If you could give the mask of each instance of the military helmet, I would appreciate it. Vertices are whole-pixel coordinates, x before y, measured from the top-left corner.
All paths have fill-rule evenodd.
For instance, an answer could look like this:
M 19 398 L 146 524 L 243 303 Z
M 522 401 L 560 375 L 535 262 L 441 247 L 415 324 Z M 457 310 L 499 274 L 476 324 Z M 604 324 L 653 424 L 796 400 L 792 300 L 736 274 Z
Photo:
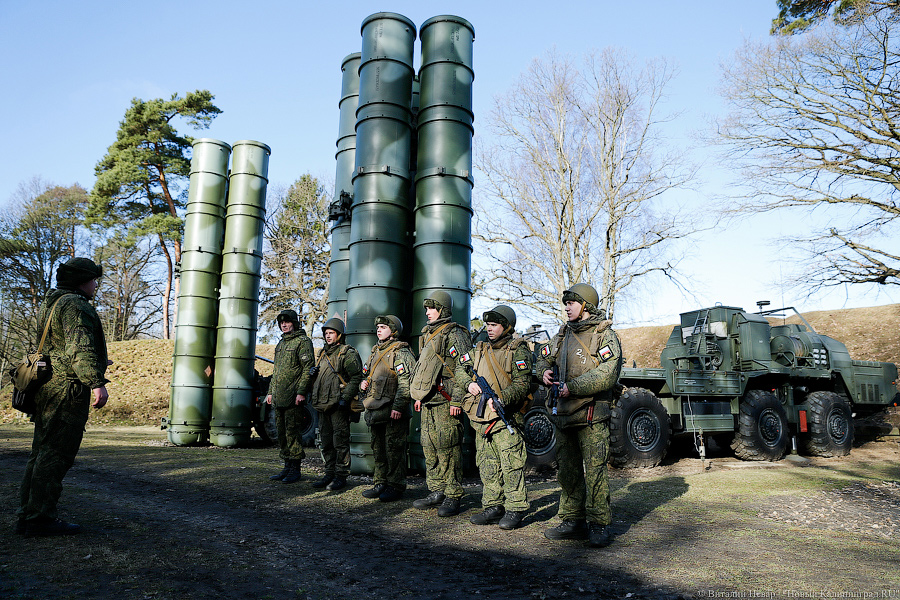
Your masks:
M 599 296 L 595 288 L 587 284 L 582 283 L 578 283 L 565 290 L 562 297 L 562 302 L 573 301 L 584 305 L 583 310 L 591 314 L 598 314 Z
M 331 329 L 337 332 L 343 337 L 344 331 L 344 324 L 342 320 L 336 317 L 334 317 L 324 323 L 323 327 L 322 325 L 323 333 L 325 329 Z
M 497 323 L 503 326 L 505 331 L 510 330 L 514 330 L 516 323 L 516 315 L 514 310 L 510 307 L 506 305 L 498 305 L 490 310 L 483 313 L 482 318 L 483 322 L 488 322 Z
M 56 272 L 57 286 L 67 288 L 76 288 L 87 282 L 102 276 L 102 267 L 98 265 L 88 258 L 78 257 L 71 259 L 64 263 L 59 265 Z
M 397 337 L 402 334 L 403 328 L 401 320 L 397 317 L 393 315 L 380 315 L 375 318 L 375 323 L 376 327 L 379 324 L 388 326 L 391 330 L 393 336 Z
M 434 308 L 438 310 L 444 308 L 448 310 L 452 310 L 453 304 L 451 296 L 446 292 L 442 290 L 435 290 L 424 300 L 424 306 L 427 308 Z
M 300 328 L 299 318 L 295 310 L 289 309 L 285 309 L 280 312 L 277 316 L 276 321 L 279 325 L 283 322 L 287 321 L 293 323 L 296 329 Z

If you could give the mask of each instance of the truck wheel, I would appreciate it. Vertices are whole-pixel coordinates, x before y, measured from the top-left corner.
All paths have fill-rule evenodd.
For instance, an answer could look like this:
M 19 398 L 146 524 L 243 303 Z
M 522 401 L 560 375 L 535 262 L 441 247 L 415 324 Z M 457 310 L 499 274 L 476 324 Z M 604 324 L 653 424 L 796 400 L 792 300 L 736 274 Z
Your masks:
M 807 453 L 816 456 L 828 457 L 849 455 L 854 437 L 854 425 L 850 405 L 845 398 L 833 392 L 812 392 L 807 398 L 809 432 L 804 438 L 804 445 Z
M 556 454 L 555 450 L 556 440 L 554 428 L 545 408 L 541 406 L 537 406 L 530 409 L 524 416 L 522 432 L 529 462 L 533 464 L 550 464 L 555 460 Z
M 745 460 L 758 460 L 777 461 L 783 457 L 788 447 L 789 433 L 786 412 L 776 396 L 772 393 L 760 390 L 748 390 L 740 404 L 738 428 L 732 443 L 732 448 L 738 457 Z
M 302 410 L 301 417 L 302 445 L 305 447 L 312 447 L 315 442 L 315 431 L 318 424 L 318 418 L 317 411 L 310 406 L 308 402 L 301 404 Z M 256 424 L 255 428 L 260 437 L 270 443 L 274 444 L 278 443 L 276 419 L 276 412 L 274 407 L 267 407 L 265 421 Z
M 610 432 L 610 462 L 615 467 L 653 467 L 659 465 L 665 456 L 671 440 L 671 423 L 666 409 L 651 391 L 640 388 L 628 388 L 611 409 Z
M 264 421 L 255 423 L 255 429 L 260 438 L 271 444 L 277 444 L 276 412 L 273 406 L 267 404 L 266 408 Z

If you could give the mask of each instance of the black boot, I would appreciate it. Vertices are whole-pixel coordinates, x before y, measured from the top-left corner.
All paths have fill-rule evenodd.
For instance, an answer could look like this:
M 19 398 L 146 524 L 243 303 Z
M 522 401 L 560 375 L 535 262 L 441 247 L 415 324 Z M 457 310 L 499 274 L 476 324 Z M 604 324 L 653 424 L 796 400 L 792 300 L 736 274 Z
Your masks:
M 325 475 L 311 484 L 315 488 L 324 488 L 333 481 L 334 475 L 329 474 L 325 474 Z
M 433 492 L 424 498 L 413 501 L 413 507 L 422 510 L 441 505 L 445 498 L 444 492 Z
M 25 537 L 41 537 L 76 534 L 81 531 L 81 527 L 76 524 L 68 523 L 59 519 L 53 520 L 44 520 L 27 522 L 24 534 Z
M 342 489 L 346 487 L 346 478 L 342 477 L 336 477 L 327 485 L 326 489 L 330 491 L 337 491 Z
M 285 460 L 283 469 L 277 474 L 270 476 L 269 479 L 275 481 L 282 481 L 288 474 L 290 470 L 290 461 Z
M 369 499 L 374 499 L 379 497 L 384 491 L 387 486 L 383 483 L 378 483 L 372 488 L 363 491 L 362 494 L 363 497 Z
M 501 529 L 508 530 L 512 530 L 518 527 L 525 515 L 525 511 L 515 511 L 509 510 L 500 520 L 498 525 Z
M 460 499 L 456 498 L 445 498 L 438 510 L 438 517 L 448 517 L 458 515 L 460 511 Z
M 383 502 L 392 502 L 401 499 L 403 495 L 403 491 L 392 486 L 385 486 L 385 488 L 379 496 L 378 499 Z
M 491 506 L 486 508 L 480 513 L 470 516 L 470 522 L 475 525 L 485 525 L 498 523 L 505 514 L 504 506 Z
M 611 542 L 611 537 L 608 526 L 595 523 L 589 523 L 589 547 L 607 547 Z
M 286 476 L 282 479 L 282 483 L 286 484 L 295 483 L 301 479 L 301 461 L 297 460 L 289 461 L 290 467 L 288 472 Z
M 572 539 L 583 540 L 588 538 L 588 528 L 585 520 L 580 519 L 578 520 L 563 520 L 561 524 L 554 528 L 550 529 L 544 531 L 544 536 L 549 539 L 554 540 L 570 540 Z

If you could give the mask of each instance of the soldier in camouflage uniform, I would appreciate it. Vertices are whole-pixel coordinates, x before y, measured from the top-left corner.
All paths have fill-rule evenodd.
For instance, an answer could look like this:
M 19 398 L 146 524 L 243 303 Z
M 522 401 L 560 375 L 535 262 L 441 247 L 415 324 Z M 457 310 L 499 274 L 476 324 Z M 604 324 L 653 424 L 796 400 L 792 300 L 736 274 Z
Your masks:
M 467 389 L 463 407 L 476 434 L 476 460 L 483 485 L 482 512 L 474 515 L 469 519 L 474 525 L 499 524 L 500 529 L 511 530 L 518 527 L 528 507 L 524 474 L 526 452 L 521 430 L 522 416 L 519 411 L 526 402 L 531 382 L 532 354 L 523 338 L 513 338 L 517 316 L 510 306 L 500 305 L 482 314 L 489 340 L 478 342 L 472 354 L 474 370 L 456 369 L 456 380 Z M 483 391 L 474 379 L 477 372 L 499 397 L 506 417 L 515 430 L 511 433 L 494 410 L 494 400 L 488 400 L 480 416 L 478 410 Z
M 50 319 L 49 333 L 43 351 L 53 369 L 51 377 L 36 394 L 37 413 L 33 415 L 34 433 L 32 448 L 21 487 L 17 531 L 28 536 L 47 536 L 79 533 L 80 526 L 62 521 L 57 516 L 57 506 L 65 475 L 73 464 L 81 443 L 90 407 L 102 408 L 108 400 L 105 372 L 109 364 L 104 333 L 98 314 L 90 302 L 97 290 L 103 269 L 87 258 L 74 258 L 59 266 L 56 274 L 57 288 L 49 291 L 39 311 L 39 322 L 42 326 Z
M 352 347 L 343 343 L 344 325 L 339 318 L 331 318 L 323 325 L 324 347 L 320 352 L 314 367 L 315 378 L 312 388 L 312 406 L 317 410 L 322 454 L 325 465 L 324 476 L 311 485 L 317 488 L 327 487 L 330 491 L 342 490 L 346 485 L 350 464 L 350 423 L 351 401 L 357 396 L 362 376 L 362 365 L 358 352 Z
M 448 293 L 438 290 L 424 300 L 427 324 L 422 330 L 419 356 L 411 383 L 411 396 L 415 403 L 415 410 L 421 412 L 421 441 L 426 463 L 426 483 L 431 493 L 427 497 L 415 501 L 412 505 L 420 510 L 438 506 L 438 516 L 447 517 L 459 514 L 462 495 L 462 441 L 463 435 L 462 406 L 465 390 L 453 377 L 460 365 L 471 365 L 471 342 L 468 330 L 451 320 L 452 300 Z
M 310 382 L 309 372 L 314 363 L 314 352 L 312 342 L 300 325 L 297 313 L 293 310 L 282 310 L 276 319 L 283 336 L 276 346 L 274 368 L 266 401 L 270 405 L 274 403 L 280 457 L 284 462 L 284 467 L 280 473 L 270 476 L 271 480 L 289 484 L 298 481 L 301 477 L 301 462 L 305 455 L 302 443 L 302 423 L 304 410 L 302 403 L 305 402 Z
M 557 439 L 558 477 L 561 493 L 558 515 L 562 521 L 561 525 L 543 532 L 548 539 L 588 539 L 591 546 L 602 547 L 610 543 L 609 525 L 611 521 L 609 484 L 607 470 L 610 408 L 622 363 L 621 347 L 617 336 L 602 310 L 598 310 L 599 296 L 594 288 L 585 284 L 577 284 L 564 292 L 562 299 L 568 320 L 549 344 L 542 349 L 537 368 L 546 386 L 554 383 L 552 367 L 557 365 L 559 373 L 559 397 L 556 414 L 551 416 Z
M 377 498 L 384 502 L 396 501 L 401 498 L 406 488 L 407 438 L 409 430 L 410 379 L 416 362 L 407 343 L 397 340 L 402 331 L 402 322 L 395 315 L 382 315 L 375 318 L 377 341 L 363 370 L 365 378 L 359 386 L 362 392 L 366 423 L 371 429 L 371 444 L 374 462 L 374 487 L 364 491 L 362 495 L 367 498 Z

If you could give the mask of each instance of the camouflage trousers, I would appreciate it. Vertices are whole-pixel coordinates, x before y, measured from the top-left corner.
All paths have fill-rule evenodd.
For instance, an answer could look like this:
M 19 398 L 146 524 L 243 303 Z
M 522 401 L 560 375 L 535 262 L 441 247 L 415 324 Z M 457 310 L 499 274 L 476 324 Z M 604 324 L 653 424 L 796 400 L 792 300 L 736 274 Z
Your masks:
M 38 414 L 34 415 L 34 434 L 31 452 L 20 489 L 20 500 L 19 517 L 26 519 L 56 519 L 58 502 L 62 491 L 62 482 L 68 470 L 72 467 L 81 444 L 88 413 L 91 393 L 88 387 L 73 381 L 50 379 L 37 394 Z
M 430 406 L 423 405 L 421 412 L 421 443 L 425 459 L 427 488 L 432 492 L 442 492 L 449 498 L 459 498 L 463 497 L 462 480 L 462 447 L 463 429 L 462 416 L 451 416 L 448 402 Z
M 350 461 L 350 412 L 337 407 L 326 411 L 318 411 L 319 431 L 322 455 L 325 465 L 325 474 L 340 478 L 345 478 L 349 475 Z
M 293 405 L 286 407 L 275 407 L 276 415 L 276 424 L 280 458 L 285 461 L 292 460 L 301 460 L 305 458 L 305 453 L 302 443 L 302 421 L 306 410 L 304 406 Z
M 373 453 L 374 465 L 373 481 L 375 485 L 386 484 L 398 490 L 405 491 L 407 484 L 407 439 L 409 432 L 409 417 L 405 417 L 398 419 L 391 419 L 387 422 L 377 423 L 370 426 L 371 436 L 371 448 Z
M 476 461 L 483 486 L 482 505 L 485 508 L 493 506 L 503 506 L 506 510 L 517 511 L 526 511 L 529 506 L 527 498 L 524 472 L 526 453 L 523 437 L 518 430 L 512 435 L 500 420 L 491 423 L 470 422 L 475 431 Z M 488 437 L 484 436 L 485 431 L 492 425 Z
M 558 481 L 561 488 L 560 503 L 558 515 L 562 520 L 585 519 L 589 522 L 604 525 L 611 524 L 610 497 L 607 463 L 609 452 L 609 420 L 601 420 L 588 425 L 563 429 L 555 428 L 557 443 Z

